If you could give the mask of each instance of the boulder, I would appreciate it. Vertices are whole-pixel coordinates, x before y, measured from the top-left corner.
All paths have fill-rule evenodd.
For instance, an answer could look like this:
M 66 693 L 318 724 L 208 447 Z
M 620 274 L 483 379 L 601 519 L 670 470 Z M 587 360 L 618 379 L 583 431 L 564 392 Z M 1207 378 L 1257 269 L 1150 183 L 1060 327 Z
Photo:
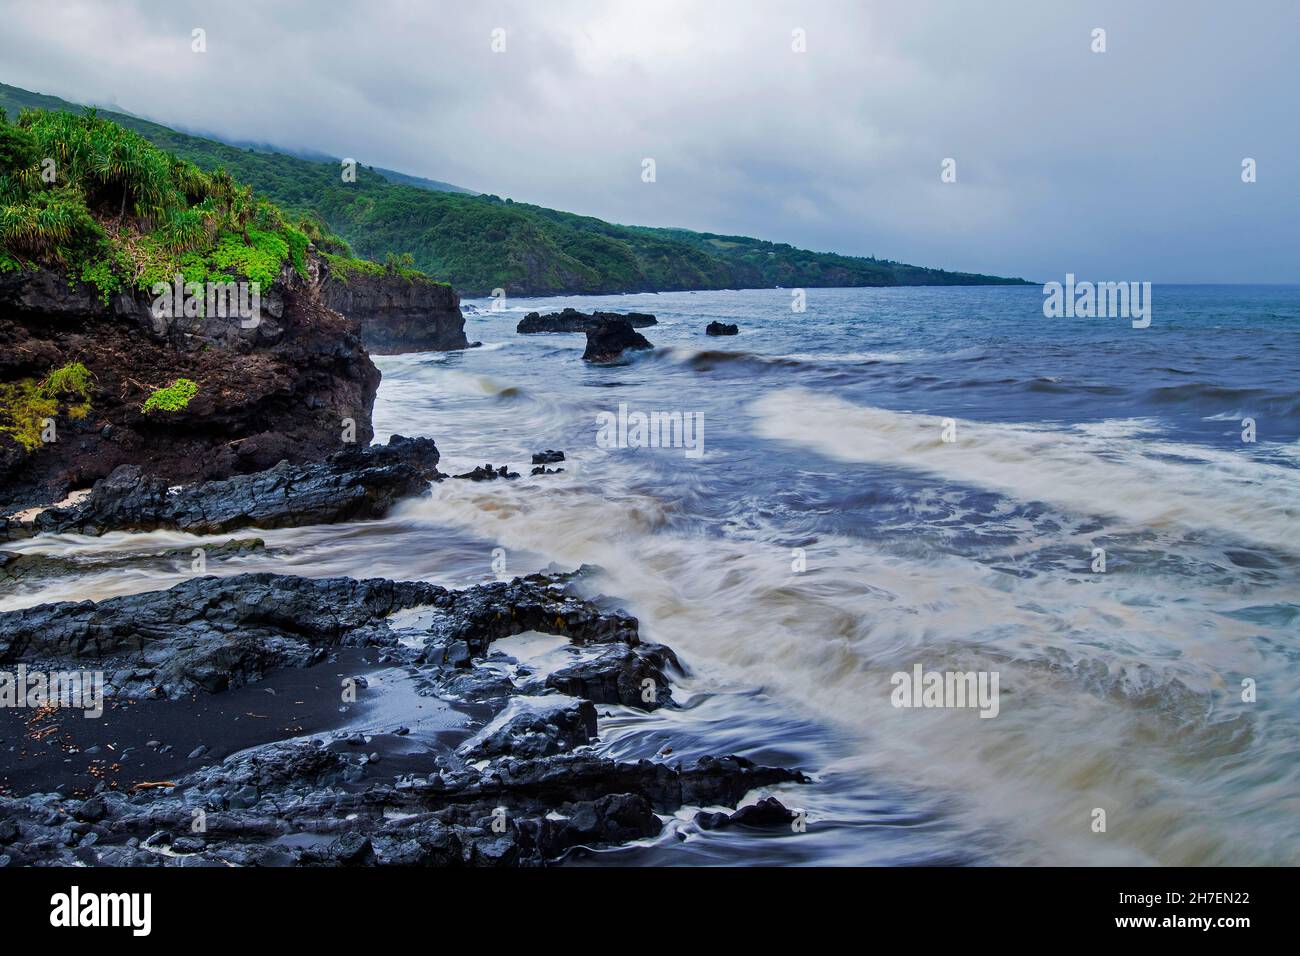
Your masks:
M 644 644 L 636 647 L 613 646 L 592 658 L 553 672 L 546 678 L 545 686 L 566 695 L 583 698 L 599 703 L 615 704 L 651 710 L 671 703 L 671 690 L 665 673 L 669 668 L 681 669 L 672 650 L 660 645 Z
M 516 331 L 520 334 L 553 333 L 574 333 L 585 332 L 597 326 L 600 321 L 607 319 L 622 319 L 635 329 L 657 325 L 657 318 L 652 315 L 634 312 L 623 314 L 601 311 L 584 313 L 572 308 L 565 308 L 561 312 L 542 315 L 537 312 L 528 313 L 518 324 Z
M 595 740 L 597 729 L 597 713 L 591 700 L 577 700 L 566 697 L 547 696 L 540 698 L 518 698 L 493 722 L 460 748 L 460 753 L 468 759 L 475 760 L 505 756 L 520 758 L 546 757 L 571 750 Z
M 623 318 L 603 318 L 586 330 L 587 344 L 583 356 L 584 360 L 595 363 L 609 363 L 618 361 L 626 350 L 649 350 L 654 346 Z

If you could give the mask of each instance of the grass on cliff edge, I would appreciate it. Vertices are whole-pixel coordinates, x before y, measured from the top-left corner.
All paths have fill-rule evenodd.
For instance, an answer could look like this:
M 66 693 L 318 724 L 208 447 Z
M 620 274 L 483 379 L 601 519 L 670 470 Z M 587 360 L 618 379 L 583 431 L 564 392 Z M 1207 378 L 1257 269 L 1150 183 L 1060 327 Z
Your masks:
M 249 280 L 271 285 L 286 260 L 306 276 L 307 230 L 289 222 L 275 205 L 254 198 L 251 188 L 238 184 L 224 169 L 206 172 L 157 148 L 135 132 L 97 116 L 92 109 L 79 116 L 70 113 L 25 110 L 13 124 L 0 111 L 0 272 L 37 264 L 62 269 L 70 280 L 93 284 L 103 300 L 124 289 L 148 290 L 157 282 L 170 282 L 179 273 L 189 282 Z
M 409 282 L 450 287 L 449 283 L 437 281 L 414 268 L 412 255 L 408 253 L 400 255 L 388 253 L 383 264 L 369 260 L 359 259 L 346 254 L 339 254 L 326 251 L 321 254 L 329 262 L 331 275 L 346 284 L 353 278 L 365 276 L 378 277 L 397 276 Z

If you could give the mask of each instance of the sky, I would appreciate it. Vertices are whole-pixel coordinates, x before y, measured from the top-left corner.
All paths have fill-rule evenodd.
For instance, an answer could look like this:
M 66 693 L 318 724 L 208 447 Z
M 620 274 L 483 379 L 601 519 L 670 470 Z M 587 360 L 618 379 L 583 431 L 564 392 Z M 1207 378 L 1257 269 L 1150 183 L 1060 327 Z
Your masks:
M 342 157 L 611 221 L 756 236 L 805 248 L 1032 279 L 1176 282 L 1300 282 L 1300 4 L 1290 0 L 1071 2 L 1067 0 L 928 0 L 766 2 L 762 0 L 477 0 L 473 3 L 400 0 L 222 0 L 0 0 L 0 82 L 136 114 L 181 129 Z M 206 52 L 192 50 L 195 29 L 205 30 Z M 1245 159 L 1254 159 L 1255 182 L 1241 181 Z M 654 159 L 655 180 L 642 181 L 645 159 Z M 948 159 L 956 180 L 942 181 Z

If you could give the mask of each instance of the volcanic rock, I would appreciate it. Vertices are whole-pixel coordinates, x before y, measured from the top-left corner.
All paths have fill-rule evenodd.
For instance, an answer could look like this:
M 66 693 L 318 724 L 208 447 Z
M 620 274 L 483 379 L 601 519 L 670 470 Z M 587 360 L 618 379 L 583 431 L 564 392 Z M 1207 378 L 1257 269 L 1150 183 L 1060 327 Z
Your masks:
M 619 360 L 625 350 L 647 350 L 653 348 L 652 343 L 633 329 L 632 325 L 622 318 L 602 318 L 586 330 L 587 342 L 583 357 L 586 361 L 597 363 L 609 363 Z
M 568 333 L 585 332 L 597 326 L 603 319 L 619 319 L 625 321 L 635 329 L 657 325 L 657 319 L 652 315 L 634 312 L 623 314 L 601 311 L 595 311 L 589 314 L 570 308 L 565 308 L 562 312 L 542 315 L 537 312 L 528 313 L 518 324 L 516 331 L 520 334 L 551 333 Z

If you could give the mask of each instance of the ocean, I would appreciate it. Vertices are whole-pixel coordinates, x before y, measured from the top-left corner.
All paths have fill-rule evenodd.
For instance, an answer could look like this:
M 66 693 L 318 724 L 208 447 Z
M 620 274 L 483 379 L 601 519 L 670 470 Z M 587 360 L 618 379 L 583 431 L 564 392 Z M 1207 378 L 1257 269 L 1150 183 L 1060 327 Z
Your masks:
M 814 780 L 776 793 L 805 814 L 805 832 L 679 832 L 574 859 L 573 863 L 1048 864 L 1300 864 L 1300 287 L 1156 285 L 1149 328 L 1118 318 L 1045 318 L 1039 287 L 808 289 L 802 313 L 787 289 L 508 300 L 468 301 L 466 332 L 479 349 L 375 357 L 383 375 L 374 415 L 378 442 L 393 434 L 433 436 L 453 474 L 487 462 L 523 472 L 517 481 L 446 481 L 381 521 L 260 533 L 274 551 L 208 567 L 215 574 L 251 571 L 425 579 L 454 586 L 582 563 L 599 569 L 584 585 L 640 618 L 643 638 L 672 646 L 686 667 L 673 692 L 682 706 L 652 712 L 602 706 L 600 749 L 615 756 L 674 760 L 727 752 L 803 768 Z M 655 313 L 660 324 L 641 330 L 655 347 L 612 367 L 582 362 L 583 335 L 516 335 L 514 326 L 525 313 L 569 307 Z M 897 707 L 895 675 L 924 672 L 997 674 L 997 715 L 969 707 Z M 3 598 L 0 609 L 165 587 L 183 576 L 129 568 L 58 579 Z M 23 546 L 74 556 L 196 539 L 164 531 L 147 535 L 63 536 Z M 659 448 L 600 436 L 602 415 L 682 424 Z M 529 476 L 531 453 L 563 449 L 562 474 Z M 510 651 L 544 669 L 551 644 L 520 639 Z M 739 324 L 739 336 L 706 337 L 712 320 Z

